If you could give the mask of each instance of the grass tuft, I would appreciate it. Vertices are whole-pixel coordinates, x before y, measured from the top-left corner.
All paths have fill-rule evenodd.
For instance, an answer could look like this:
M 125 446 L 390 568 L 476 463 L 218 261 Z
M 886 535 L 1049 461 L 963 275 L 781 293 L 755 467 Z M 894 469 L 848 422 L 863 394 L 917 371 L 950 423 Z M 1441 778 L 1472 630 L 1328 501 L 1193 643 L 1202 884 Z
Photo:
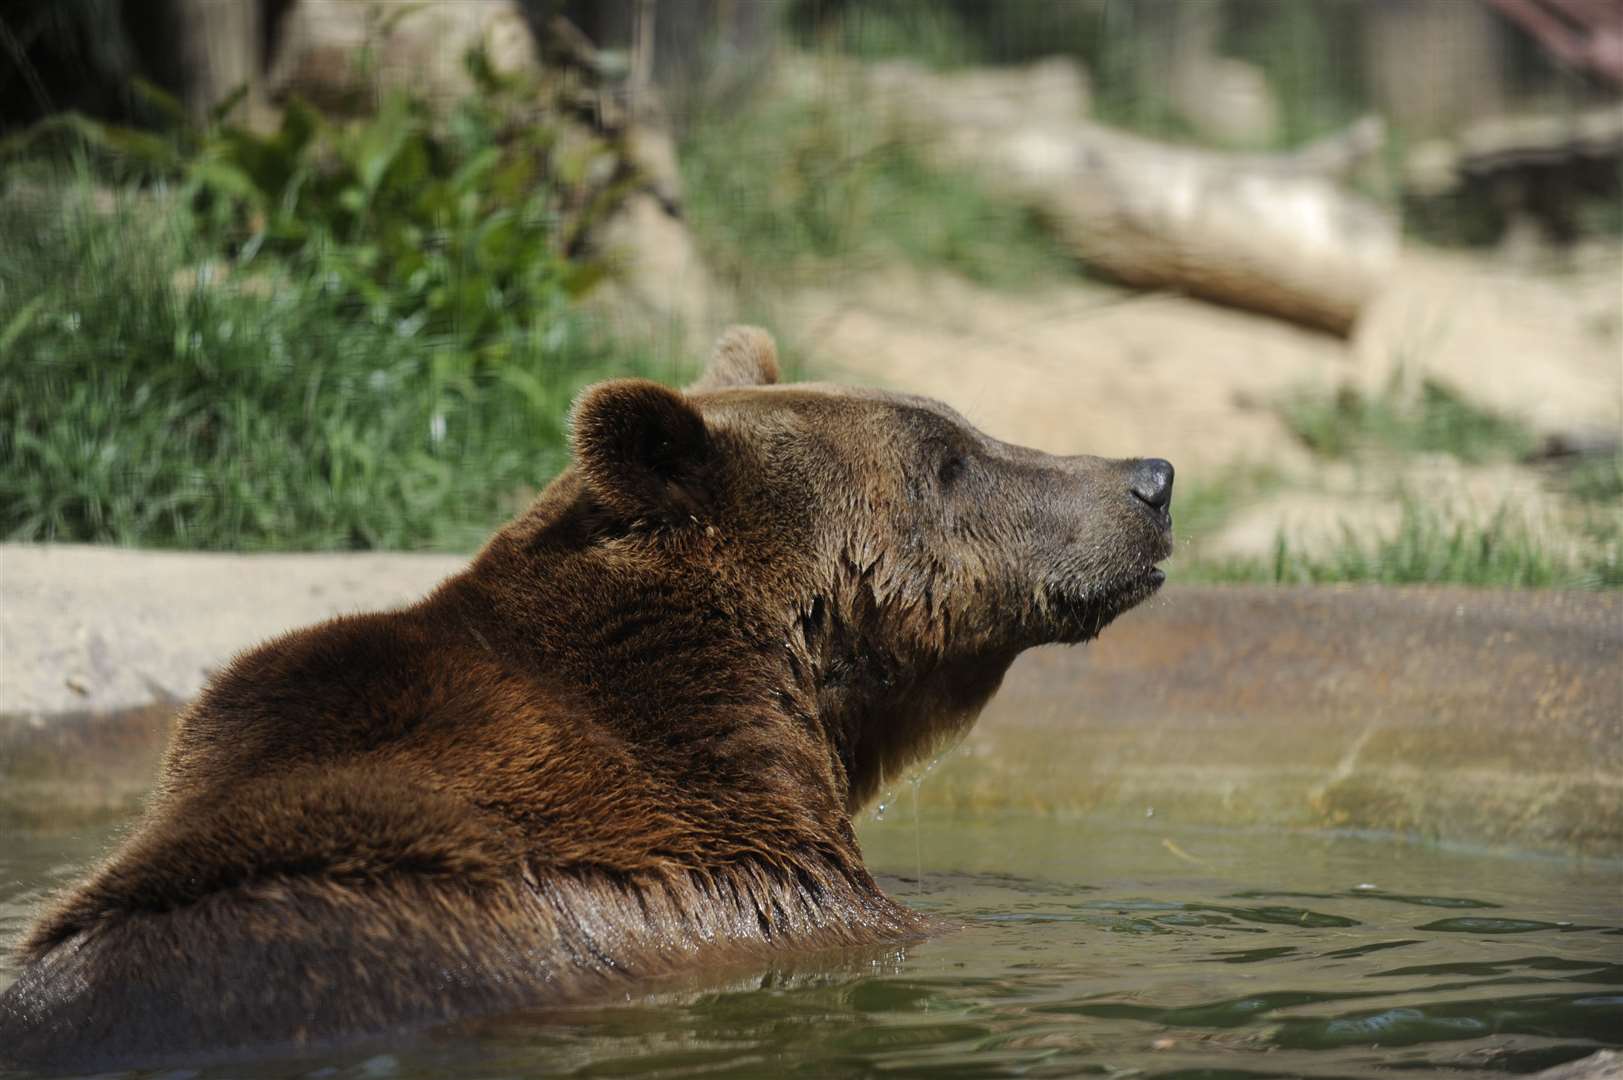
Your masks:
M 1614 507 L 1623 505 L 1623 454 L 1583 457 L 1563 476 L 1563 486 L 1572 497 L 1587 503 L 1611 503 Z
M 579 386 L 596 378 L 636 373 L 675 378 L 671 365 L 614 352 L 563 304 L 482 331 L 477 351 L 466 336 L 388 317 L 357 317 L 349 284 L 329 278 L 250 275 L 217 256 L 162 194 L 119 196 L 112 211 L 91 204 L 108 199 L 82 182 L 57 204 L 24 208 L 15 198 L 0 204 L 0 534 L 11 541 L 72 541 L 209 549 L 469 548 L 566 462 L 563 416 Z
M 1417 396 L 1404 395 L 1395 384 L 1375 398 L 1346 387 L 1330 397 L 1302 394 L 1287 400 L 1280 411 L 1290 430 L 1312 451 L 1328 458 L 1347 458 L 1367 450 L 1384 450 L 1405 453 L 1446 453 L 1468 463 L 1524 459 L 1537 447 L 1534 435 L 1521 423 L 1473 404 L 1442 383 L 1428 379 L 1421 381 Z
M 1623 515 L 1592 515 L 1585 524 L 1588 542 L 1576 551 L 1560 552 L 1507 505 L 1483 519 L 1459 518 L 1418 499 L 1405 498 L 1398 527 L 1389 533 L 1372 534 L 1345 523 L 1338 541 L 1330 545 L 1312 545 L 1280 533 L 1270 558 L 1199 561 L 1177 573 L 1181 580 L 1216 583 L 1320 584 L 1328 583 L 1437 584 L 1494 587 L 1616 588 L 1623 584 Z

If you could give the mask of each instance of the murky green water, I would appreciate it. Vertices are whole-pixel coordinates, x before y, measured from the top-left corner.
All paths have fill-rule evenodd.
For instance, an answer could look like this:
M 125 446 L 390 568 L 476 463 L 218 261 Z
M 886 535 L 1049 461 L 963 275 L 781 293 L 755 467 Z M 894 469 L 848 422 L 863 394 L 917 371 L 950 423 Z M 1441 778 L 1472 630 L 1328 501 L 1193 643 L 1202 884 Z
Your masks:
M 889 890 L 917 907 L 962 921 L 962 928 L 910 948 L 798 958 L 777 968 L 618 1003 L 499 1018 L 391 1047 L 369 1047 L 338 1058 L 204 1071 L 189 1076 L 298 1075 L 313 1077 L 688 1076 L 1356 1076 L 1419 1068 L 1457 1076 L 1531 1072 L 1623 1041 L 1623 864 L 1470 855 L 1370 839 L 1180 829 L 1009 817 L 913 822 L 905 798 L 886 820 L 863 823 L 865 850 Z M 71 877 L 106 841 L 105 833 L 0 838 L 0 938 L 9 943 L 44 890 Z

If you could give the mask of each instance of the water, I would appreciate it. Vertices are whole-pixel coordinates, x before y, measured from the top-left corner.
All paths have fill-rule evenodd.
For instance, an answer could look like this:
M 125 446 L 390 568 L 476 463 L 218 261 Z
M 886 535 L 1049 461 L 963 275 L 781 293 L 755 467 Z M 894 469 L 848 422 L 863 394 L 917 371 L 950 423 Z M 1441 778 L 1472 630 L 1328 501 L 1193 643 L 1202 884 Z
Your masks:
M 184 1073 L 189 1077 L 297 1075 L 311 1077 L 578 1076 L 1328 1077 L 1434 1069 L 1449 1077 L 1533 1072 L 1623 1041 L 1623 863 L 1499 857 L 1366 838 L 1173 828 L 1158 819 L 1127 825 L 1019 817 L 915 818 L 905 811 L 862 823 L 865 850 L 887 889 L 921 909 L 961 923 L 961 928 L 909 947 L 790 958 L 769 971 L 734 972 L 618 1002 L 490 1019 L 390 1046 L 365 1047 L 339 1057 Z M 72 877 L 106 842 L 106 834 L 11 835 L 0 840 L 0 939 L 12 941 L 44 888 Z

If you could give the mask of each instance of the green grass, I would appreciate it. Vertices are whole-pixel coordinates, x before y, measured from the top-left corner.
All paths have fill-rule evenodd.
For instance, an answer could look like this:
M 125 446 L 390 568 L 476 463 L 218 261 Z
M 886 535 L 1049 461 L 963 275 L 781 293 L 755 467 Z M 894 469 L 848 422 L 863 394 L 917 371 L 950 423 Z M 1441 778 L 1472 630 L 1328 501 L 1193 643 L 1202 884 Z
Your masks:
M 477 349 L 469 336 L 382 308 L 357 311 L 351 285 L 333 275 L 290 276 L 275 263 L 244 268 L 205 243 L 173 196 L 124 193 L 114 210 L 92 208 L 91 191 L 82 183 L 65 198 L 25 207 L 17 198 L 0 203 L 0 536 L 12 541 L 78 541 L 210 549 L 465 548 L 475 544 L 565 463 L 564 416 L 576 389 L 595 378 L 638 373 L 675 378 L 672 366 L 606 346 L 563 301 L 479 330 Z M 201 263 L 224 284 L 187 284 Z
M 1405 453 L 1445 453 L 1469 463 L 1523 459 L 1536 448 L 1536 438 L 1523 424 L 1471 403 L 1445 385 L 1428 379 L 1422 381 L 1415 396 L 1402 393 L 1395 384 L 1374 398 L 1346 388 L 1332 395 L 1300 394 L 1284 402 L 1280 412 L 1289 429 L 1312 451 L 1328 458 L 1347 458 L 1372 449 Z
M 728 281 L 745 288 L 767 284 L 785 286 L 811 278 L 901 262 L 949 269 L 982 284 L 1013 287 L 1076 271 L 1075 262 L 1032 212 L 993 197 L 967 175 L 934 167 L 905 135 L 866 114 L 855 86 L 826 88 L 826 93 L 808 99 L 770 93 L 738 110 L 697 116 L 682 144 L 682 164 L 688 214 L 712 267 Z
M 1202 581 L 1210 574 L 1213 561 L 1205 552 L 1207 544 L 1220 535 L 1223 528 L 1240 509 L 1279 490 L 1286 480 L 1278 470 L 1269 466 L 1235 464 L 1226 468 L 1180 477 L 1174 502 L 1175 558 L 1174 571 L 1180 579 L 1199 574 Z
M 1507 502 L 1487 514 L 1455 504 L 1440 504 L 1398 486 L 1392 495 L 1401 510 L 1395 526 L 1382 530 L 1348 519 L 1333 536 L 1278 533 L 1268 557 L 1242 558 L 1206 555 L 1202 543 L 1216 536 L 1239 508 L 1282 489 L 1289 481 L 1274 469 L 1236 468 L 1181 483 L 1175 511 L 1179 551 L 1170 568 L 1175 580 L 1193 583 L 1304 584 L 1373 583 L 1393 585 L 1438 584 L 1492 587 L 1623 588 L 1623 457 L 1605 457 L 1563 467 L 1548 478 L 1554 492 L 1559 494 L 1554 518 L 1535 528 L 1515 504 Z
M 1431 584 L 1497 587 L 1623 588 L 1623 514 L 1590 514 L 1583 526 L 1588 542 L 1577 553 L 1559 553 L 1507 505 L 1484 519 L 1460 518 L 1414 498 L 1404 498 L 1399 526 L 1389 533 L 1372 532 L 1344 523 L 1340 537 L 1333 544 L 1307 544 L 1281 533 L 1270 558 L 1213 560 L 1173 568 L 1175 578 L 1189 582 L 1295 584 L 1364 583 L 1395 585 Z
M 617 374 L 678 375 L 673 365 L 608 342 L 587 325 L 575 302 L 606 273 L 583 239 L 642 179 L 616 138 L 569 122 L 554 85 L 499 77 L 474 53 L 467 60 L 478 90 L 443 112 L 407 96 L 393 96 L 367 117 L 327 116 L 292 100 L 271 134 L 232 122 L 230 101 L 199 125 L 157 89 L 137 88 L 161 122 L 154 130 L 119 127 L 66 112 L 0 143 L 9 189 L 0 189 L 0 536 L 13 540 L 64 540 L 212 549 L 461 548 L 472 546 L 564 465 L 567 406 L 582 383 Z
M 1577 463 L 1564 472 L 1560 482 L 1569 495 L 1585 503 L 1609 503 L 1614 507 L 1623 506 L 1623 453 L 1600 456 L 1587 456 L 1579 459 Z

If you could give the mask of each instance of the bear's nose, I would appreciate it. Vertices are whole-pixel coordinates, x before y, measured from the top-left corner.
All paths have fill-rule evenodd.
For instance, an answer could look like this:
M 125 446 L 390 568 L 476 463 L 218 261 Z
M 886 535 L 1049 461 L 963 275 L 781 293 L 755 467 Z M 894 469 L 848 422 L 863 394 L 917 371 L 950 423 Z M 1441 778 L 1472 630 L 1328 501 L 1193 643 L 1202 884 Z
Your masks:
M 1171 502 L 1174 476 L 1174 469 L 1169 461 L 1152 458 L 1139 461 L 1134 468 L 1130 488 L 1135 497 L 1154 509 L 1165 510 Z

